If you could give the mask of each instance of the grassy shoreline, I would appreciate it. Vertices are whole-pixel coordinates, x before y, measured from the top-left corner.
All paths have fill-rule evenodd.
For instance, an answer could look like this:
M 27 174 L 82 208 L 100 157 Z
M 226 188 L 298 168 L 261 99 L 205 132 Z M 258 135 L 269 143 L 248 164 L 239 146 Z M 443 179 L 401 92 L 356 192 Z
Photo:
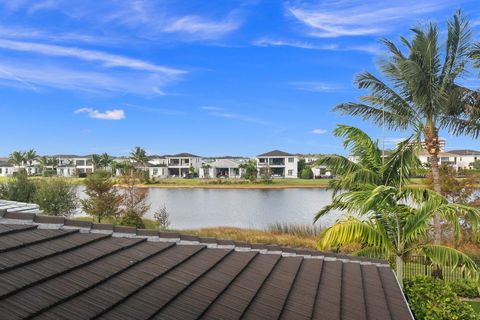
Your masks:
M 202 189 L 283 189 L 295 188 L 304 189 L 316 188 L 323 189 L 327 189 L 330 179 L 318 179 L 314 180 L 302 179 L 274 179 L 271 183 L 253 182 L 246 180 L 234 180 L 212 179 L 193 179 L 171 178 L 165 178 L 149 184 L 139 184 L 138 187 L 143 188 L 188 189 L 198 188 Z M 83 185 L 84 178 L 65 178 L 68 183 L 72 185 Z M 411 186 L 423 186 L 422 179 L 412 179 Z M 0 177 L 0 183 L 8 182 L 12 178 L 6 177 Z M 32 180 L 41 180 L 46 179 L 46 177 L 31 177 Z

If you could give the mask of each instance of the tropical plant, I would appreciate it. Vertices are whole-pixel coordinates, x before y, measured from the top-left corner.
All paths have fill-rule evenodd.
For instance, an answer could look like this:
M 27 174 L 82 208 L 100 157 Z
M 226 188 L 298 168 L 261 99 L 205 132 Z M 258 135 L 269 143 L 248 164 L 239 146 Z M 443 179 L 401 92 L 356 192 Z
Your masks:
M 210 177 L 209 170 L 211 167 L 211 165 L 207 163 L 202 163 L 201 167 L 203 171 L 204 175 L 203 174 L 204 178 L 209 179 Z
M 24 154 L 25 161 L 27 162 L 29 166 L 32 166 L 34 161 L 38 158 L 38 156 L 35 150 L 31 149 L 27 151 Z
M 110 166 L 113 161 L 114 158 L 107 153 L 104 153 L 100 155 L 100 164 L 103 168 L 105 171 Z
M 248 161 L 241 163 L 239 166 L 240 169 L 245 169 L 244 178 L 249 180 L 253 182 L 254 181 L 257 179 L 258 170 L 257 169 L 257 164 L 255 160 L 248 160 Z
M 21 151 L 13 151 L 9 156 L 9 157 L 8 161 L 15 166 L 19 167 L 23 165 L 26 160 L 25 159 L 25 153 Z
M 337 125 L 333 132 L 335 136 L 344 138 L 344 147 L 357 159 L 353 161 L 344 156 L 338 155 L 327 155 L 320 158 L 317 162 L 318 165 L 325 165 L 337 177 L 329 182 L 329 187 L 333 190 L 335 195 L 342 190 L 360 190 L 366 185 L 378 186 L 383 185 L 398 187 L 405 187 L 409 181 L 409 177 L 420 168 L 420 162 L 416 156 L 416 152 L 415 135 L 399 143 L 394 150 L 384 155 L 378 144 L 378 141 L 372 140 L 366 133 L 359 129 L 351 126 L 343 125 Z
M 91 157 L 91 161 L 94 168 L 95 169 L 97 169 L 101 167 L 102 165 L 102 159 L 100 155 L 98 154 L 92 154 Z
M 68 216 L 72 214 L 77 207 L 78 202 L 77 195 L 75 188 L 67 183 L 63 178 L 50 178 L 49 179 L 43 180 L 38 183 L 36 192 L 34 198 L 34 202 L 39 205 L 40 209 L 42 209 L 45 214 L 57 216 Z
M 430 156 L 434 190 L 440 194 L 441 188 L 438 167 L 438 155 L 440 150 L 439 131 L 445 130 L 454 135 L 466 134 L 477 138 L 480 132 L 479 111 L 478 112 L 479 101 L 477 92 L 467 89 L 456 82 L 464 73 L 471 47 L 471 31 L 467 20 L 459 10 L 448 23 L 448 30 L 445 44 L 440 46 L 437 26 L 432 23 L 425 29 L 413 28 L 413 39 L 410 41 L 403 37 L 399 38 L 406 50 L 399 49 L 392 41 L 384 39 L 383 42 L 391 54 L 388 60 L 381 62 L 379 66 L 383 76 L 390 84 L 368 72 L 361 73 L 356 78 L 355 83 L 359 89 L 370 89 L 370 94 L 360 97 L 361 103 L 350 102 L 337 105 L 334 110 L 350 115 L 361 117 L 392 129 L 412 129 L 423 136 L 424 147 Z M 439 245 L 441 227 L 440 214 L 434 216 L 435 243 Z
M 143 166 L 145 166 L 149 159 L 146 153 L 145 149 L 144 149 L 140 147 L 136 146 L 132 151 L 130 154 L 130 158 Z
M 33 202 L 34 197 L 36 190 L 36 186 L 34 182 L 28 178 L 27 173 L 25 169 L 21 169 L 14 173 L 13 179 L 6 183 L 1 186 L 0 197 L 7 200 L 30 203 Z
M 442 218 L 448 221 L 452 224 L 455 235 L 460 238 L 460 219 L 469 220 L 476 233 L 480 220 L 480 210 L 468 206 L 448 203 L 442 196 L 431 191 L 426 193 L 421 189 L 416 191 L 412 189 L 400 189 L 390 186 L 371 186 L 366 186 L 360 191 L 351 191 L 343 193 L 334 197 L 333 202 L 317 215 L 315 221 L 323 214 L 334 209 L 341 209 L 348 215 L 320 234 L 318 244 L 321 249 L 325 249 L 352 244 L 359 244 L 363 247 L 358 254 L 387 258 L 391 256 L 395 257 L 396 274 L 399 282 L 403 282 L 403 260 L 412 253 L 424 255 L 439 266 L 450 266 L 454 269 L 460 265 L 470 276 L 478 278 L 480 270 L 476 263 L 469 257 L 461 252 L 446 246 L 431 244 L 429 240 L 430 223 L 434 214 L 440 214 Z

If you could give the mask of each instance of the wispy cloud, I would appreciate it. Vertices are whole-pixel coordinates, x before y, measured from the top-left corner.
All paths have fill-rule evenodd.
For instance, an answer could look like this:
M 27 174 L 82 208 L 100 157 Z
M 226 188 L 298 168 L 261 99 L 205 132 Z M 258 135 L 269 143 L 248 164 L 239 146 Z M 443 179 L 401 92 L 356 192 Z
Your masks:
M 316 81 L 299 81 L 297 82 L 291 82 L 290 85 L 294 88 L 298 90 L 314 92 L 332 92 L 339 91 L 341 88 L 337 85 L 332 84 L 324 82 Z
M 74 111 L 75 114 L 85 113 L 91 118 L 105 120 L 121 120 L 126 118 L 124 110 L 120 109 L 107 110 L 104 112 L 99 111 L 91 108 L 81 108 Z
M 325 129 L 319 128 L 315 128 L 317 129 L 314 129 L 310 132 L 313 134 L 319 135 L 326 134 L 328 131 Z
M 16 41 L 0 39 L 0 48 L 11 50 L 28 52 L 45 55 L 67 57 L 90 61 L 99 62 L 106 67 L 119 67 L 172 75 L 178 75 L 186 73 L 186 71 L 157 65 L 140 60 L 99 51 L 82 49 L 73 47 L 67 47 L 55 45 L 27 42 Z
M 317 45 L 310 42 L 290 40 L 285 40 L 266 38 L 261 38 L 253 42 L 253 45 L 262 47 L 275 46 L 285 46 L 305 49 L 322 50 L 334 50 L 338 49 L 338 45 L 336 44 Z
M 230 16 L 225 19 L 217 21 L 208 19 L 198 16 L 183 16 L 181 17 L 175 18 L 168 24 L 163 27 L 163 32 L 172 33 L 182 33 L 196 38 L 194 39 L 217 39 L 239 28 L 241 24 L 240 20 L 234 16 Z
M 401 22 L 406 21 L 416 20 L 419 16 L 437 11 L 445 7 L 449 2 L 445 0 L 428 0 L 420 1 L 408 0 L 394 3 L 387 1 L 371 3 L 367 6 L 364 1 L 356 0 L 344 0 L 338 1 L 326 0 L 314 5 L 292 5 L 287 8 L 288 13 L 309 28 L 308 33 L 312 36 L 324 38 L 331 38 L 343 36 L 355 36 L 376 35 L 385 33 L 389 31 Z
M 200 108 L 205 111 L 206 111 L 209 116 L 230 119 L 239 120 L 245 122 L 253 123 L 261 125 L 269 125 L 269 122 L 263 120 L 256 117 L 231 112 L 223 108 L 211 106 L 204 106 Z

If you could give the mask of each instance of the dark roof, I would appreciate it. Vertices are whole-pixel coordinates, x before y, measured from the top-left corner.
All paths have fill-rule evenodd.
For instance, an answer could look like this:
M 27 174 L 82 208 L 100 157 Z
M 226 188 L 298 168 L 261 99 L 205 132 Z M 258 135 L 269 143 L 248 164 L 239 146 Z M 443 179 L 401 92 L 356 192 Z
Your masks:
M 13 165 L 7 161 L 0 161 L 0 167 L 13 167 Z
M 413 319 L 390 267 L 383 262 L 378 264 L 342 255 L 326 255 L 318 251 L 295 250 L 274 246 L 250 244 L 125 227 L 70 220 L 60 217 L 34 216 L 32 221 L 26 221 L 23 213 L 6 213 L 0 220 L 0 309 L 2 319 L 20 319 L 34 316 L 40 319 L 84 319 L 98 317 L 104 319 L 230 319 L 309 319 L 313 318 L 334 319 Z
M 275 150 L 268 152 L 258 155 L 258 157 L 264 157 L 281 156 L 293 156 L 295 155 L 282 151 L 278 150 Z
M 449 150 L 448 153 L 450 153 L 458 155 L 463 155 L 461 156 L 468 155 L 480 155 L 480 151 L 473 150 L 467 149 L 463 149 L 459 150 Z
M 189 153 L 177 153 L 179 154 L 169 155 L 164 156 L 166 157 L 185 157 L 200 158 L 200 156 Z

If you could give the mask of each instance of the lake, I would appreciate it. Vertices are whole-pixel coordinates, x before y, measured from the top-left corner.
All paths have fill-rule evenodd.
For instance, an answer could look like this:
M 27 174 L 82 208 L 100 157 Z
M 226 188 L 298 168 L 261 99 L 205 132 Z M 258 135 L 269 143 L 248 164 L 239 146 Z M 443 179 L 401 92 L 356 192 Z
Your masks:
M 312 224 L 314 215 L 319 209 L 331 202 L 331 191 L 317 188 L 307 189 L 294 188 L 284 189 L 177 189 L 149 188 L 148 200 L 151 204 L 151 211 L 144 217 L 152 218 L 155 211 L 165 205 L 170 215 L 171 228 L 178 229 L 184 229 L 223 226 L 230 226 L 246 228 L 255 228 L 262 229 L 275 222 L 287 223 Z M 339 217 L 339 213 L 333 213 L 321 219 L 318 223 L 324 226 L 330 225 Z M 83 187 L 79 187 L 79 196 L 83 198 Z

